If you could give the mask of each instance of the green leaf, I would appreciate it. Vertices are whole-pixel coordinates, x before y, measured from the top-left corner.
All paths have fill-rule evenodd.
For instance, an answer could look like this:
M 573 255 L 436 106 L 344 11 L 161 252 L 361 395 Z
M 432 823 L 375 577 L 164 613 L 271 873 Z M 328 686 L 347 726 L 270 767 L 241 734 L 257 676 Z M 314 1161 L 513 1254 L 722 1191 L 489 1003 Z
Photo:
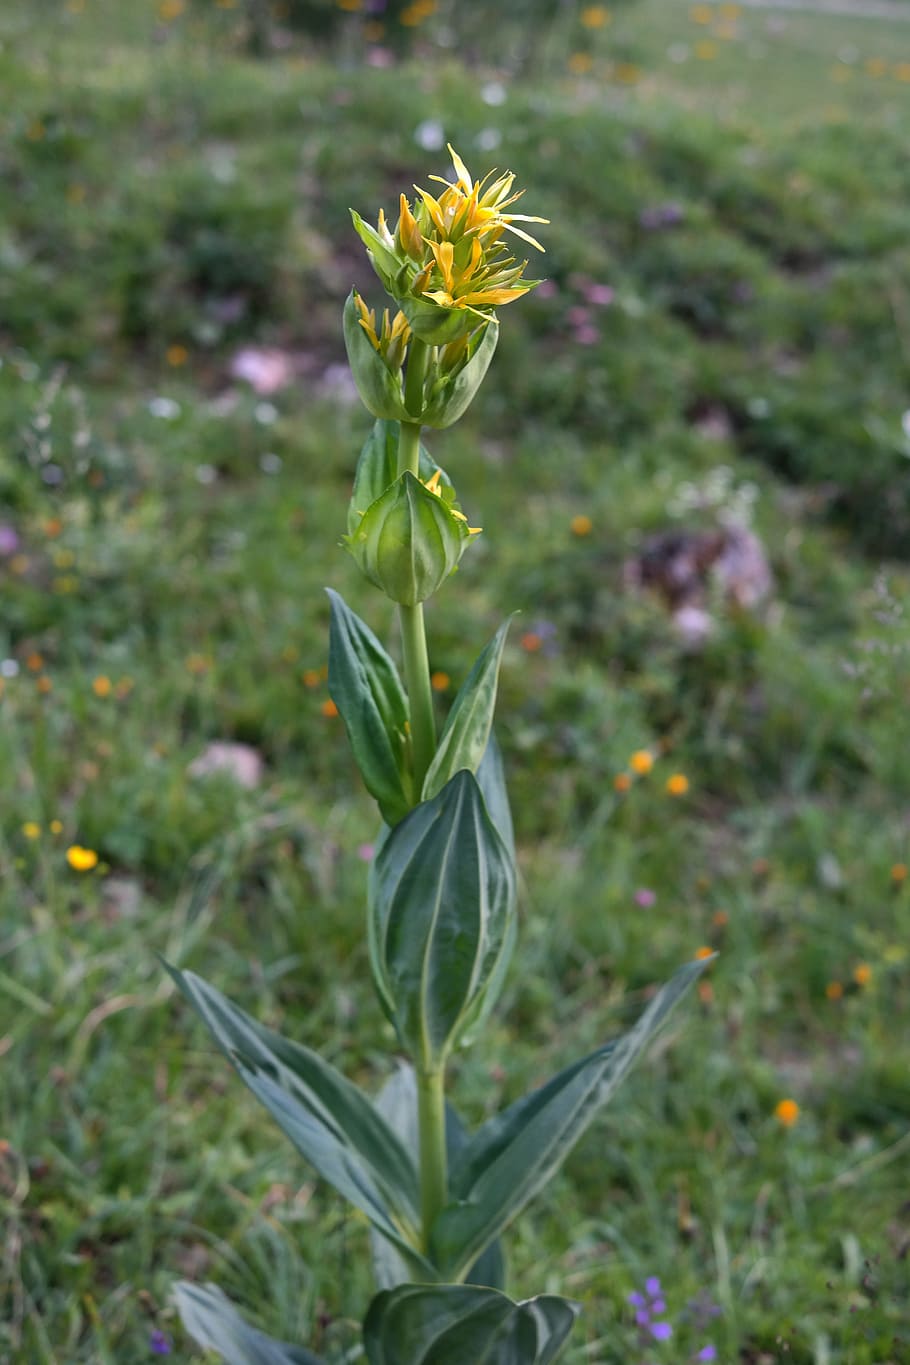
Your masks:
M 175 1285 L 173 1295 L 181 1320 L 186 1330 L 203 1349 L 217 1351 L 228 1365 L 324 1365 L 322 1359 L 306 1349 L 275 1340 L 247 1324 L 230 1301 L 216 1285 L 208 1284 L 202 1286 L 182 1280 Z
M 505 779 L 505 774 L 500 747 L 496 738 L 495 731 L 491 730 L 486 750 L 477 771 L 477 779 L 489 815 L 507 848 L 514 864 L 515 860 L 514 830 Z
M 576 1063 L 487 1122 L 469 1141 L 449 1176 L 453 1202 L 441 1212 L 431 1232 L 431 1255 L 443 1278 L 458 1280 L 486 1245 L 510 1224 L 525 1205 L 549 1182 L 566 1156 L 611 1096 L 668 1014 L 704 967 L 701 961 L 687 964 L 659 991 L 630 1032 Z
M 457 771 L 466 769 L 476 774 L 487 748 L 496 700 L 500 663 L 511 620 L 507 620 L 481 652 L 454 701 L 438 744 L 436 753 L 425 778 L 422 799 L 427 800 L 435 796 Z
M 345 304 L 343 316 L 343 331 L 349 363 L 361 400 L 374 417 L 402 421 L 414 421 L 405 406 L 400 372 L 392 373 L 360 324 L 360 315 L 356 302 L 356 291 L 352 291 Z
M 494 318 L 488 322 L 477 339 L 473 341 L 467 361 L 451 375 L 444 378 L 436 395 L 429 398 L 420 417 L 421 423 L 436 428 L 445 428 L 459 419 L 468 408 L 485 376 L 493 357 L 499 338 L 499 322 Z
M 380 997 L 404 1045 L 419 1067 L 434 1070 L 470 1023 L 476 1018 L 502 955 L 508 949 L 515 904 L 516 876 L 513 861 L 488 814 L 476 780 L 468 771 L 461 771 L 430 801 L 419 804 L 388 836 L 373 863 L 368 920 L 372 965 Z
M 416 1275 L 433 1281 L 436 1277 L 431 1265 L 416 1250 L 419 1238 L 419 1187 L 415 1165 L 398 1138 L 362 1092 L 314 1052 L 262 1026 L 195 974 L 165 967 L 246 1084 L 301 1153 L 334 1188 L 365 1214 L 371 1223 L 400 1249 Z
M 377 801 L 384 820 L 390 825 L 398 823 L 411 807 L 408 730 L 409 706 L 394 663 L 377 638 L 361 619 L 347 607 L 340 595 L 328 589 L 331 608 L 329 659 L 329 692 L 343 720 L 354 755 L 367 789 Z
M 397 478 L 398 451 L 400 428 L 399 422 L 377 419 L 371 429 L 358 460 L 348 513 L 347 528 L 349 536 L 355 533 L 365 512 Z M 454 499 L 454 490 L 448 475 L 434 460 L 424 445 L 419 443 L 419 477 L 425 484 L 438 472 L 439 476 L 438 485 L 441 489 L 450 491 L 450 501 Z
M 410 471 L 406 471 L 367 509 L 353 534 L 345 538 L 345 544 L 367 578 L 397 603 L 413 606 L 433 595 L 456 567 L 472 537 L 465 521 L 455 515 L 447 501 L 429 490 Z
M 364 1342 L 369 1365 L 469 1365 L 550 1365 L 564 1343 L 579 1311 L 577 1305 L 556 1296 L 545 1295 L 517 1303 L 493 1289 L 459 1285 L 414 1285 L 378 1293 L 371 1303 L 364 1322 Z
M 375 1102 L 377 1109 L 387 1121 L 419 1167 L 419 1140 L 416 1074 L 410 1065 L 402 1062 L 382 1088 Z M 371 1229 L 370 1237 L 375 1278 L 380 1289 L 390 1289 L 410 1279 L 407 1265 L 387 1240 Z M 466 1283 L 504 1289 L 505 1268 L 501 1245 L 498 1240 L 488 1246 L 466 1276 Z M 468 1135 L 455 1110 L 446 1103 L 446 1136 L 449 1165 L 453 1163 L 468 1141 Z

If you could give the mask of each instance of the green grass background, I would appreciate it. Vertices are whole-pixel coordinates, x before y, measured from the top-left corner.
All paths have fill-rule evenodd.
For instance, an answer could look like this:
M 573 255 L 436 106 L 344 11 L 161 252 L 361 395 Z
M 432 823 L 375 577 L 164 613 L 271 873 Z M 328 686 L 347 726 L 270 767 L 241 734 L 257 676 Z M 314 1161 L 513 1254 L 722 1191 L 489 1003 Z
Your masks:
M 366 1229 L 296 1159 L 165 984 L 156 952 L 198 969 L 254 1014 L 320 1050 L 371 1090 L 389 1073 L 395 1046 L 370 990 L 363 939 L 364 859 L 376 826 L 337 721 L 324 715 L 328 583 L 393 641 L 393 619 L 339 547 L 353 465 L 369 421 L 341 384 L 340 303 L 353 283 L 380 301 L 346 211 L 393 210 L 399 190 L 445 169 L 445 154 L 418 146 L 430 121 L 478 171 L 508 165 L 528 188 L 527 211 L 547 215 L 545 273 L 557 287 L 504 310 L 501 349 L 470 417 L 430 442 L 484 535 L 428 613 L 432 665 L 458 685 L 505 613 L 521 610 L 505 660 L 498 725 L 511 780 L 523 882 L 520 951 L 483 1042 L 456 1060 L 452 1097 L 472 1123 L 624 1026 L 655 984 L 704 944 L 720 950 L 707 993 L 692 998 L 551 1188 L 507 1237 L 513 1292 L 565 1292 L 585 1306 L 566 1362 L 689 1361 L 710 1339 L 722 1362 L 871 1365 L 910 1360 L 907 1176 L 910 886 L 891 875 L 908 857 L 910 442 L 900 419 L 910 407 L 910 23 L 640 0 L 592 30 L 574 7 L 442 6 L 420 25 L 365 42 L 360 15 L 342 15 L 330 45 L 319 47 L 279 12 L 275 50 L 256 58 L 239 7 L 47 2 L 0 11 L 0 518 L 22 542 L 1 560 L 0 655 L 7 660 L 0 704 L 0 1361 L 28 1365 L 151 1360 L 150 1332 L 165 1330 L 177 1361 L 201 1361 L 167 1306 L 175 1276 L 217 1280 L 268 1331 L 351 1361 L 369 1288 Z M 775 574 L 771 607 L 756 620 L 725 615 L 704 652 L 685 652 L 659 603 L 624 591 L 622 565 L 648 534 L 675 524 L 706 526 L 746 489 Z M 244 343 L 284 346 L 298 358 L 299 382 L 265 402 L 227 376 L 231 354 Z M 188 776 L 188 764 L 215 738 L 255 744 L 267 767 L 257 790 Z M 660 1275 L 676 1334 L 668 1345 L 639 1343 L 626 1298 L 649 1275 Z M 573 312 L 592 283 L 611 286 L 613 303 L 589 308 L 594 343 L 578 344 Z M 642 747 L 662 756 L 620 803 L 612 783 Z M 74 842 L 99 851 L 98 870 L 74 873 L 64 855 Z M 774 1118 L 782 1097 L 801 1106 L 792 1129 Z M 704 1294 L 722 1311 L 703 1326 L 692 1303 Z M 690 779 L 684 800 L 665 794 L 671 772 Z M 520 636 L 537 630 L 553 647 L 529 654 Z M 674 225 L 642 226 L 661 207 Z

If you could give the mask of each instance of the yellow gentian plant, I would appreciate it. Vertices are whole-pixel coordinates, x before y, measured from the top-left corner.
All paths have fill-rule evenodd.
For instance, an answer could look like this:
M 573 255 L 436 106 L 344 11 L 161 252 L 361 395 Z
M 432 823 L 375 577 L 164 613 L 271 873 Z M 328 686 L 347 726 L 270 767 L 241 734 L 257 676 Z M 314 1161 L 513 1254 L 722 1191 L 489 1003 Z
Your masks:
M 476 181 L 451 147 L 454 176 L 436 195 L 419 188 L 413 204 L 402 194 L 394 231 L 380 210 L 375 229 L 354 212 L 353 222 L 392 305 L 380 314 L 353 290 L 344 308 L 344 335 L 357 390 L 375 420 L 357 463 L 344 543 L 370 582 L 399 605 L 403 674 L 374 632 L 332 591 L 328 685 L 382 824 L 370 873 L 366 930 L 374 986 L 406 1059 L 373 1100 L 308 1047 L 267 1030 L 191 971 L 171 973 L 243 1080 L 310 1164 L 370 1221 L 377 1292 L 365 1313 L 363 1345 L 368 1365 L 542 1365 L 556 1358 L 571 1329 L 578 1306 L 551 1293 L 516 1301 L 508 1295 L 500 1236 L 551 1178 L 705 962 L 690 962 L 656 995 L 631 1031 L 575 1063 L 468 1134 L 446 1095 L 446 1067 L 453 1050 L 470 1042 L 497 998 L 515 941 L 517 873 L 512 825 L 502 763 L 491 726 L 508 620 L 482 649 L 437 733 L 422 604 L 443 586 L 478 533 L 458 504 L 452 481 L 421 442 L 423 427 L 447 427 L 466 410 L 489 368 L 500 332 L 496 311 L 534 288 L 508 244 L 511 236 L 543 250 L 520 224 L 546 221 L 506 211 L 518 200 L 511 173 Z M 182 1283 L 175 1293 L 188 1332 L 232 1365 L 320 1365 L 307 1347 L 274 1341 L 247 1324 L 216 1287 Z

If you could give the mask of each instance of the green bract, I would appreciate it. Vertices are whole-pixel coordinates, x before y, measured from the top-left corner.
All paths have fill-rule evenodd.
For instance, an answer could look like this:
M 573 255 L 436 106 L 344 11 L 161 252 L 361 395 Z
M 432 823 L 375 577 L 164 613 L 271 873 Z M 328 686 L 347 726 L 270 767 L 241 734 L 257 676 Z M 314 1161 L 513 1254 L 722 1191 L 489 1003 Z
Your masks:
M 467 1028 L 482 1014 L 491 984 L 500 979 L 503 960 L 511 945 L 516 893 L 516 872 L 507 848 L 491 820 L 474 776 L 461 770 L 432 801 L 421 803 L 392 831 L 377 854 L 372 871 L 368 916 L 371 963 L 380 999 L 405 1048 L 424 1072 L 437 1069 Z
M 458 564 L 472 536 L 464 519 L 457 516 L 441 496 L 431 491 L 407 470 L 366 510 L 355 531 L 345 538 L 345 543 L 367 578 L 394 601 L 410 607 L 433 595 Z

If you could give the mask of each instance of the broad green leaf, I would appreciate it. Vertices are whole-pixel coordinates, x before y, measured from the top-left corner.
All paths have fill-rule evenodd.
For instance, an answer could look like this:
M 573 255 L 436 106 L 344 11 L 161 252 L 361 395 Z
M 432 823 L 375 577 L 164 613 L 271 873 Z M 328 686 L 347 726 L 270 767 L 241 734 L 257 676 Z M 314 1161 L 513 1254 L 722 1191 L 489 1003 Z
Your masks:
M 701 961 L 687 964 L 659 991 L 630 1032 L 575 1064 L 483 1125 L 470 1139 L 449 1175 L 453 1201 L 440 1214 L 431 1233 L 431 1254 L 442 1278 L 458 1280 L 492 1238 L 500 1234 L 552 1177 L 566 1156 L 608 1100 L 676 1003 L 706 964 Z
M 184 1280 L 175 1284 L 173 1296 L 182 1322 L 186 1330 L 203 1349 L 217 1351 L 228 1365 L 324 1365 L 322 1359 L 306 1349 L 275 1340 L 247 1324 L 224 1293 L 213 1284 L 199 1285 Z
M 353 534 L 343 541 L 366 577 L 397 603 L 413 606 L 432 596 L 455 569 L 469 543 L 474 539 L 463 516 L 458 516 L 445 498 L 431 491 L 409 471 L 405 471 L 367 509 Z
M 411 807 L 408 732 L 409 706 L 394 663 L 372 631 L 344 602 L 340 595 L 328 589 L 331 611 L 329 658 L 329 692 L 343 720 L 355 758 L 368 790 L 378 803 L 384 820 L 391 825 L 398 823 Z
M 392 1130 L 363 1093 L 314 1052 L 262 1026 L 195 974 L 165 966 L 240 1076 L 301 1153 L 333 1187 L 366 1215 L 370 1222 L 399 1248 L 417 1276 L 433 1280 L 437 1277 L 431 1266 L 415 1249 L 419 1236 L 419 1188 L 415 1164 Z
M 380 997 L 414 1063 L 429 1070 L 436 1068 L 481 1008 L 492 977 L 511 940 L 510 923 L 514 916 L 516 874 L 512 859 L 488 814 L 478 784 L 471 773 L 461 770 L 432 801 L 420 803 L 388 836 L 373 863 L 368 919 L 371 960 Z
M 402 1062 L 384 1085 L 375 1102 L 377 1110 L 381 1113 L 419 1167 L 419 1139 L 416 1078 L 413 1068 Z M 387 1240 L 371 1229 L 370 1235 L 375 1278 L 380 1289 L 391 1289 L 411 1278 L 407 1266 L 395 1249 Z M 487 1247 L 466 1277 L 466 1283 L 503 1290 L 505 1282 L 505 1268 L 501 1246 L 498 1240 Z M 468 1140 L 468 1135 L 455 1110 L 446 1103 L 446 1133 L 449 1164 L 456 1160 Z
M 392 373 L 360 324 L 360 315 L 355 299 L 356 291 L 352 291 L 346 302 L 343 315 L 343 331 L 349 363 L 361 400 L 374 417 L 403 421 L 414 421 L 405 406 L 400 372 Z
M 431 800 L 460 769 L 467 769 L 476 775 L 487 748 L 495 706 L 501 658 L 511 620 L 507 620 L 481 652 L 454 701 L 439 741 L 436 753 L 425 778 L 422 799 Z
M 347 528 L 349 536 L 355 532 L 365 512 L 398 477 L 398 453 L 400 426 L 398 422 L 376 419 L 365 442 L 358 460 L 348 513 Z M 448 502 L 453 502 L 455 494 L 449 476 L 435 461 L 424 445 L 419 443 L 419 477 L 425 483 L 438 473 L 437 485 Z
M 381 1292 L 371 1302 L 364 1323 L 364 1342 L 369 1365 L 550 1365 L 568 1336 L 578 1312 L 578 1306 L 557 1296 L 545 1295 L 517 1303 L 493 1289 L 462 1285 L 414 1285 Z
M 438 393 L 428 399 L 420 418 L 423 424 L 436 428 L 445 428 L 459 419 L 468 408 L 485 376 L 493 357 L 499 338 L 499 324 L 495 319 L 491 319 L 471 347 L 471 352 L 466 363 L 451 375 L 445 378 Z
M 506 785 L 503 761 L 495 731 L 491 730 L 486 750 L 476 774 L 489 816 L 504 842 L 514 864 L 515 858 L 514 830 Z

